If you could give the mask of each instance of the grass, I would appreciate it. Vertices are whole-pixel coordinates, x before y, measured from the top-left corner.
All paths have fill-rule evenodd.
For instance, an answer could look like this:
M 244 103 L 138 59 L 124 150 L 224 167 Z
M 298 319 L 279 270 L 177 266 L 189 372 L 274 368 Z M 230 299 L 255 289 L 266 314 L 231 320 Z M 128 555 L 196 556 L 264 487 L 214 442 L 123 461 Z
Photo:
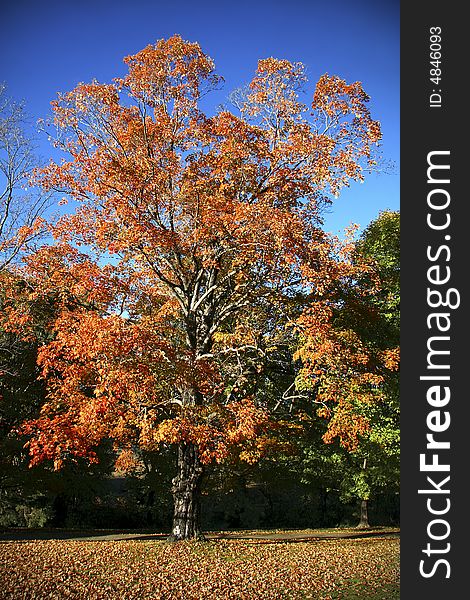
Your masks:
M 372 590 L 370 588 L 353 581 L 345 584 L 341 592 L 335 593 L 331 596 L 331 600 L 400 600 L 400 587 L 398 583 L 394 584 L 386 584 L 381 586 L 380 589 Z

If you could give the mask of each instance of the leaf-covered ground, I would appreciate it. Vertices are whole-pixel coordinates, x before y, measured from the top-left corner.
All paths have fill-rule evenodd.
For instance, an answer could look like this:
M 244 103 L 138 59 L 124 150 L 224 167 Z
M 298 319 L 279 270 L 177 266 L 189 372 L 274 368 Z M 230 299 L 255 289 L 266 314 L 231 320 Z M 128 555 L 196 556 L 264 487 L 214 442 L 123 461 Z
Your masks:
M 255 540 L 221 540 L 205 542 L 181 542 L 172 544 L 158 541 L 74 541 L 55 540 L 0 543 L 0 598 L 19 600 L 47 599 L 126 600 L 177 600 L 246 600 L 305 599 L 310 598 L 326 600 L 393 600 L 399 598 L 399 539 L 370 537 L 361 539 L 335 539 L 298 542 Z

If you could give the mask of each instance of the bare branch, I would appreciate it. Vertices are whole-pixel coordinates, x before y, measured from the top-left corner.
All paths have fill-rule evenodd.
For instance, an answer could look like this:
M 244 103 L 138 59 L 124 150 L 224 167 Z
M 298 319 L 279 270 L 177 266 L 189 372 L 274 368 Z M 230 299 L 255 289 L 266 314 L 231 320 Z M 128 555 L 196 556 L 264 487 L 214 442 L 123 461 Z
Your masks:
M 38 165 L 38 161 L 34 155 L 33 140 L 26 135 L 27 117 L 24 112 L 23 105 L 15 102 L 5 94 L 5 85 L 0 85 L 0 185 L 3 190 L 0 195 L 0 271 L 4 270 L 15 261 L 29 247 L 31 243 L 42 235 L 39 218 L 45 211 L 51 203 L 51 196 L 43 193 L 38 189 L 28 190 L 30 176 L 34 167 Z

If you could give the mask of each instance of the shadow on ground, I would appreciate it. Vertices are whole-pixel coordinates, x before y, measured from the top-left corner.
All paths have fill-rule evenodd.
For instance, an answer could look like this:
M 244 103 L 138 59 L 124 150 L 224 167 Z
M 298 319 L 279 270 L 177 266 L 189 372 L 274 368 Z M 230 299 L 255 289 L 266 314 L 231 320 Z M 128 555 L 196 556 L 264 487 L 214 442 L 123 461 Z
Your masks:
M 164 541 L 169 533 L 158 533 L 148 530 L 131 531 L 117 530 L 80 530 L 58 529 L 30 529 L 14 528 L 0 530 L 0 542 L 19 541 L 50 540 L 111 541 L 138 540 L 159 540 Z M 281 542 L 302 542 L 325 539 L 355 539 L 373 537 L 399 537 L 400 533 L 399 529 L 389 529 L 383 530 L 377 529 L 369 530 L 359 529 L 355 531 L 349 530 L 344 532 L 338 531 L 304 532 L 264 532 L 260 533 L 252 532 L 206 532 L 205 537 L 209 540 L 231 539 L 246 540 L 256 540 L 274 543 Z

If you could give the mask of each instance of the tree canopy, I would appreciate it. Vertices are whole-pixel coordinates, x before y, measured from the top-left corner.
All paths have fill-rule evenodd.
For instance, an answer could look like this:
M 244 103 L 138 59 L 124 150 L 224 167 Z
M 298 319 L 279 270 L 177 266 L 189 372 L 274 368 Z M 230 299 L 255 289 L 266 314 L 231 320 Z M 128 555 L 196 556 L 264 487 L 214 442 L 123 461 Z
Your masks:
M 58 469 L 66 458 L 83 457 L 96 461 L 96 449 L 102 440 L 113 439 L 122 466 L 141 448 L 147 450 L 170 444 L 178 445 L 178 476 L 172 481 L 175 500 L 174 538 L 198 536 L 198 496 L 204 464 L 225 459 L 234 452 L 243 460 L 253 461 L 269 448 L 279 420 L 262 386 L 268 360 L 300 334 L 305 342 L 298 355 L 310 375 L 319 370 L 317 358 L 340 350 L 324 368 L 339 375 L 329 393 L 335 401 L 345 377 L 350 387 L 373 388 L 379 377 L 367 366 L 367 353 L 352 334 L 342 335 L 332 328 L 332 318 L 344 290 L 371 271 L 369 264 L 352 258 L 353 243 L 340 243 L 322 230 L 322 209 L 352 180 L 360 181 L 374 165 L 374 149 L 381 138 L 380 127 L 367 108 L 368 97 L 359 82 L 349 84 L 337 76 L 321 75 L 308 105 L 301 102 L 307 81 L 303 64 L 272 58 L 261 60 L 252 80 L 236 100 L 233 112 L 225 108 L 208 115 L 201 110 L 201 98 L 222 83 L 213 62 L 198 45 L 175 35 L 124 59 L 129 73 L 110 84 L 81 84 L 52 103 L 57 146 L 69 156 L 36 172 L 43 189 L 61 193 L 66 212 L 49 230 L 56 240 L 28 257 L 25 276 L 34 282 L 33 297 L 53 295 L 60 307 L 51 328 L 52 340 L 40 348 L 38 361 L 49 390 L 40 417 L 25 424 L 33 464 L 50 458 Z M 353 443 L 363 428 L 362 416 L 342 410 L 330 422 Z M 279 401 L 288 403 L 295 395 L 293 377 Z M 308 396 L 323 402 L 320 389 Z

